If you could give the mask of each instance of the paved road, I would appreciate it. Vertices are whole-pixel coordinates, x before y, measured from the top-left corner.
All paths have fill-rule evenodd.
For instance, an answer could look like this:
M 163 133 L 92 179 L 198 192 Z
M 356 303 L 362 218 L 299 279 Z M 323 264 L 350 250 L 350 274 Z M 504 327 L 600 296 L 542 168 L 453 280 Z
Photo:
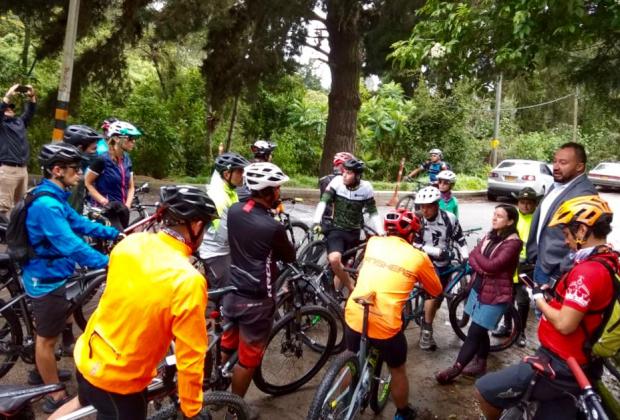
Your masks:
M 466 201 L 464 200 L 459 204 L 460 222 L 464 230 L 478 227 L 482 227 L 484 232 L 490 229 L 492 216 L 494 207 L 498 204 L 484 200 L 480 200 Z M 601 193 L 601 196 L 608 201 L 612 209 L 617 215 L 612 225 L 614 229 L 609 237 L 610 242 L 614 244 L 620 249 L 620 193 Z M 315 206 L 307 204 L 298 204 L 288 208 L 294 218 L 302 220 L 310 225 Z M 382 215 L 390 209 L 390 207 L 380 205 L 379 210 Z

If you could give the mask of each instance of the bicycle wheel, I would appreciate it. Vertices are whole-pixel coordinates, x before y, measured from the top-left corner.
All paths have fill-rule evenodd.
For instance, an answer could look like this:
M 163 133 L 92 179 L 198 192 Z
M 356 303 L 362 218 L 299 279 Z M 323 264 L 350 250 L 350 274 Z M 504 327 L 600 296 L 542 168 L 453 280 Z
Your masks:
M 355 389 L 360 377 L 360 370 L 357 355 L 349 351 L 346 351 L 335 358 L 328 368 L 324 376 L 310 405 L 307 420 L 332 419 L 339 419 L 344 418 L 352 402 Z
M 304 247 L 299 249 L 298 254 L 298 261 L 301 263 L 310 263 L 317 264 L 321 266 L 328 264 L 327 257 L 327 244 L 325 240 L 316 240 L 309 243 Z
M 305 246 L 311 241 L 310 229 L 306 224 L 300 221 L 292 221 L 290 224 L 290 228 L 286 229 L 287 236 L 291 242 L 294 246 L 296 250 L 300 250 Z
M 231 417 L 239 420 L 249 420 L 251 416 L 249 408 L 244 400 L 240 396 L 224 391 L 212 391 L 203 394 L 203 413 L 208 413 L 211 420 L 223 420 Z
M 414 211 L 415 209 L 415 195 L 413 194 L 409 194 L 404 197 L 400 199 L 395 207 L 396 209 L 401 208 L 405 208 L 410 211 Z
M 389 369 L 383 358 L 379 356 L 376 359 L 370 386 L 370 397 L 369 404 L 372 410 L 377 414 L 382 412 L 388 402 L 391 389 L 391 374 Z
M 105 288 L 105 281 L 104 281 L 96 287 L 85 297 L 81 305 L 76 308 L 73 313 L 76 324 L 83 332 L 86 327 L 88 320 L 98 305 Z M 77 284 L 72 287 L 79 287 Z M 90 281 L 97 281 L 97 279 L 94 279 Z
M 526 410 L 520 404 L 503 411 L 500 417 L 500 420 L 528 420 L 532 418 L 534 413 L 531 412 L 532 416 L 529 415 L 528 410 Z
M 449 307 L 449 317 L 450 323 L 457 336 L 464 341 L 467 335 L 469 321 L 470 317 L 464 311 L 465 306 L 469 296 L 469 292 L 459 294 L 454 298 Z M 490 343 L 490 351 L 495 352 L 505 350 L 512 346 L 518 339 L 520 328 L 520 320 L 518 312 L 514 306 L 510 305 L 507 310 L 506 314 L 511 318 L 511 323 L 512 327 L 508 337 L 494 337 L 489 333 Z
M 254 374 L 254 382 L 261 391 L 273 395 L 281 395 L 292 392 L 306 383 L 317 373 L 327 361 L 332 352 L 336 336 L 336 322 L 331 312 L 320 306 L 306 306 L 288 314 L 277 322 L 273 328 L 260 365 Z
M 0 378 L 4 376 L 13 366 L 19 357 L 21 348 L 23 341 L 23 335 L 20 322 L 13 309 L 7 308 L 0 313 Z M 4 306 L 5 302 L 0 299 L 0 307 Z

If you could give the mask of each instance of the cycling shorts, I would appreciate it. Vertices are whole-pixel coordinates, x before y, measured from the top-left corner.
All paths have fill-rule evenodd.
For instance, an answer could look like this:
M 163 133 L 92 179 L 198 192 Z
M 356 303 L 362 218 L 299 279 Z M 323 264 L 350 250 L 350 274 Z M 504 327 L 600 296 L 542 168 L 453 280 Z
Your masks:
M 348 250 L 353 248 L 359 244 L 360 240 L 360 230 L 349 231 L 333 228 L 326 233 L 327 250 L 328 254 L 334 252 L 344 253 Z
M 41 337 L 50 338 L 58 336 L 64 329 L 67 321 L 70 304 L 66 297 L 66 288 L 64 285 L 39 298 L 30 298 L 32 305 L 32 309 L 37 335 Z
M 539 348 L 535 355 L 549 360 L 556 376 L 556 381 L 542 376 L 537 380 L 532 393 L 532 400 L 539 402 L 536 419 L 561 419 L 576 418 L 577 410 L 572 395 L 579 395 L 580 389 L 575 381 L 569 368 L 566 363 L 543 348 Z M 517 405 L 526 391 L 535 372 L 529 363 L 522 361 L 516 364 L 495 372 L 489 373 L 478 379 L 475 385 L 482 396 L 488 403 L 497 408 L 506 409 Z
M 232 322 L 232 326 L 222 334 L 222 351 L 229 355 L 238 350 L 239 364 L 246 368 L 254 368 L 259 366 L 272 328 L 275 306 L 274 300 L 270 298 L 260 299 L 251 299 L 230 293 L 224 296 L 222 306 L 222 315 L 225 323 Z
M 396 368 L 401 366 L 406 362 L 407 356 L 407 341 L 402 330 L 395 335 L 387 339 L 378 339 L 368 338 L 368 341 L 371 346 L 379 350 L 381 356 L 386 363 L 391 368 Z M 353 330 L 347 325 L 345 323 L 345 339 L 347 350 L 356 353 L 359 351 L 361 336 L 361 334 Z

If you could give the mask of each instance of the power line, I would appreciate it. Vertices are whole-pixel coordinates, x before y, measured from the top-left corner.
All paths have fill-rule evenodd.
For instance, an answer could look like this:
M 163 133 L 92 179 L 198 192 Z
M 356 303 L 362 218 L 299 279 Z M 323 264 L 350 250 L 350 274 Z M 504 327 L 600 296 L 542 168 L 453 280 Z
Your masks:
M 526 109 L 534 108 L 548 105 L 568 98 L 575 96 L 575 93 L 571 93 L 562 97 L 536 104 L 512 108 L 507 108 L 501 109 L 502 113 L 504 111 L 516 111 Z

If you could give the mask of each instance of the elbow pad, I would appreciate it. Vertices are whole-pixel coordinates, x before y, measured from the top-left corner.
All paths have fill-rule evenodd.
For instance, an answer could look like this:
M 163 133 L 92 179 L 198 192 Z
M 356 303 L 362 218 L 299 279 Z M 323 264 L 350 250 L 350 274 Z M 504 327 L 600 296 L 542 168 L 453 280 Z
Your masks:
M 435 259 L 442 257 L 443 251 L 441 248 L 428 245 L 424 245 L 422 248 L 423 251 L 432 258 L 437 258 Z
M 370 223 L 377 233 L 377 234 L 381 236 L 385 234 L 379 215 L 376 213 L 372 215 L 371 216 L 369 220 Z
M 323 214 L 326 208 L 326 203 L 322 201 L 317 205 L 313 219 L 313 224 L 320 224 L 322 219 Z

